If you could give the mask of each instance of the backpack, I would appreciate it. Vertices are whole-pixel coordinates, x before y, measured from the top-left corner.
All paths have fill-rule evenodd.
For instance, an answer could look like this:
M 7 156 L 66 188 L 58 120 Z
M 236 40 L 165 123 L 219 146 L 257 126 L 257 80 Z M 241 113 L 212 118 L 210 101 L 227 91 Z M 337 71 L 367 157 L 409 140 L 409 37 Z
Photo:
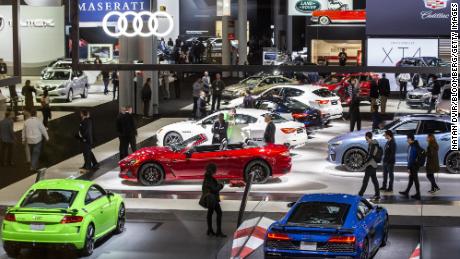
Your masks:
M 376 163 L 380 163 L 382 161 L 383 153 L 383 149 L 379 144 L 375 144 L 377 149 L 377 151 L 373 158 L 374 158 L 374 159 Z
M 423 148 L 419 147 L 417 149 L 417 153 L 416 162 L 417 166 L 421 167 L 425 166 L 426 160 L 427 155 L 425 150 Z

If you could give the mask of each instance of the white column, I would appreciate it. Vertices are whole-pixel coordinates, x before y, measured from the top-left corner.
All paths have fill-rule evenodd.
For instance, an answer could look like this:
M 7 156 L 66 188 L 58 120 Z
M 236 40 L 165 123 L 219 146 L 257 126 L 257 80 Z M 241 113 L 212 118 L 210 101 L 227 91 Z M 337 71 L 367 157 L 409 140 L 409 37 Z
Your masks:
M 134 105 L 134 80 L 133 82 L 134 72 L 132 71 L 120 71 L 119 74 L 120 85 L 119 88 L 119 106 L 121 107 L 129 105 Z M 136 38 L 131 38 L 123 36 L 119 38 L 120 47 L 120 51 L 119 64 L 130 64 L 137 59 L 138 55 L 137 47 L 138 45 Z
M 159 113 L 159 84 L 158 71 L 148 71 L 149 74 L 152 79 L 152 102 L 151 100 L 152 108 L 152 113 L 155 115 Z M 146 48 L 150 47 L 149 60 L 151 64 L 157 64 L 158 62 L 157 55 L 156 55 L 158 47 L 158 41 L 156 37 L 152 37 L 149 41 L 149 44 L 145 44 Z M 158 10 L 158 4 L 157 0 L 151 0 L 151 6 L 152 10 L 150 11 L 154 12 Z
M 230 51 L 230 45 L 228 37 L 229 29 L 229 21 L 230 17 L 226 16 L 222 16 L 222 65 L 229 65 L 231 64 Z M 229 77 L 231 73 L 227 72 L 223 72 L 223 77 Z
M 247 60 L 247 40 L 248 42 L 247 35 L 247 0 L 239 0 L 238 3 L 238 37 L 239 43 L 238 47 L 239 59 L 239 65 L 244 65 Z

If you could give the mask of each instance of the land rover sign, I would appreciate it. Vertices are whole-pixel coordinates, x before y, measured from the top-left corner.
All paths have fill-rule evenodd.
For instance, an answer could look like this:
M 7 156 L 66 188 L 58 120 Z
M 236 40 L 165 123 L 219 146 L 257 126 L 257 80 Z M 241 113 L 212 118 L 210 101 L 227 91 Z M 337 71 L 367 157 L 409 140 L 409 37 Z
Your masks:
M 292 16 L 310 16 L 313 11 L 318 10 L 335 10 L 339 9 L 344 10 L 353 10 L 353 0 L 336 0 L 332 1 L 326 0 L 288 0 L 288 14 Z

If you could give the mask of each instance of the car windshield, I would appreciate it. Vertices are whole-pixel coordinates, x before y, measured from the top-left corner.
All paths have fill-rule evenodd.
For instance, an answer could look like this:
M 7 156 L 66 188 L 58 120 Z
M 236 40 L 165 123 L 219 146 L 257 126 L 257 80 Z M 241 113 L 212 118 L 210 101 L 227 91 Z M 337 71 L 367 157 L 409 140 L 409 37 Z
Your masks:
M 450 100 L 451 98 L 451 88 L 446 88 L 443 92 L 442 99 L 445 100 Z
M 72 204 L 78 192 L 77 191 L 65 190 L 43 189 L 37 189 L 31 191 L 25 198 L 20 207 L 27 208 L 34 208 L 57 209 L 66 209 L 72 206 Z
M 341 81 L 343 77 L 344 76 L 340 76 L 334 75 L 335 76 L 331 76 L 325 79 L 324 84 L 331 85 L 331 84 L 335 84 Z
M 279 115 L 278 114 L 270 113 L 266 113 L 269 114 L 270 114 L 272 119 L 273 123 L 279 123 L 286 122 L 287 120 Z M 264 114 L 264 115 L 261 116 L 264 117 L 265 117 L 266 114 Z
M 241 81 L 241 84 L 250 85 L 255 85 L 259 83 L 262 78 L 263 77 L 250 77 L 248 78 L 247 78 Z
M 346 218 L 350 205 L 330 202 L 304 202 L 296 206 L 293 212 L 286 223 L 291 224 L 318 225 L 327 225 L 342 226 Z
M 198 145 L 206 141 L 206 137 L 203 135 L 197 135 L 178 143 L 172 144 L 170 147 L 172 151 L 177 152 L 182 150 L 186 148 L 189 148 L 195 145 Z
M 406 60 L 402 60 L 400 64 L 403 65 L 412 66 L 416 66 L 417 63 L 416 60 L 408 59 L 404 59 Z
M 318 90 L 314 90 L 313 93 L 318 96 L 321 97 L 325 98 L 329 97 L 333 97 L 336 95 L 330 91 L 326 89 L 316 89 Z
M 388 130 L 392 128 L 396 125 L 400 123 L 400 122 L 399 118 L 398 120 L 393 121 L 387 124 L 383 127 L 384 130 Z
M 52 71 L 48 72 L 43 75 L 43 79 L 46 80 L 68 80 L 70 77 L 70 71 Z
M 54 67 L 59 68 L 71 68 L 71 63 L 59 63 Z
M 309 108 L 306 104 L 303 103 L 296 100 L 291 99 L 287 99 L 283 104 L 284 105 L 290 110 L 305 110 Z

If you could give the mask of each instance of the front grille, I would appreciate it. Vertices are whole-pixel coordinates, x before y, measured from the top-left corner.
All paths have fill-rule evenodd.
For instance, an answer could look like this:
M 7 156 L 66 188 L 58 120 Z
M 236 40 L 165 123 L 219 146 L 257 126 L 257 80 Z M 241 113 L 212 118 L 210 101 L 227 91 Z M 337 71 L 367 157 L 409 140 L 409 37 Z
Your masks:
M 420 99 L 423 97 L 420 95 L 409 95 L 409 98 L 412 99 Z
M 300 242 L 298 241 L 280 240 L 268 240 L 267 243 L 267 247 L 270 249 L 289 250 L 298 250 L 300 247 Z
M 355 251 L 354 244 L 355 243 L 318 243 L 317 246 L 317 251 L 327 252 L 338 253 L 352 253 Z

